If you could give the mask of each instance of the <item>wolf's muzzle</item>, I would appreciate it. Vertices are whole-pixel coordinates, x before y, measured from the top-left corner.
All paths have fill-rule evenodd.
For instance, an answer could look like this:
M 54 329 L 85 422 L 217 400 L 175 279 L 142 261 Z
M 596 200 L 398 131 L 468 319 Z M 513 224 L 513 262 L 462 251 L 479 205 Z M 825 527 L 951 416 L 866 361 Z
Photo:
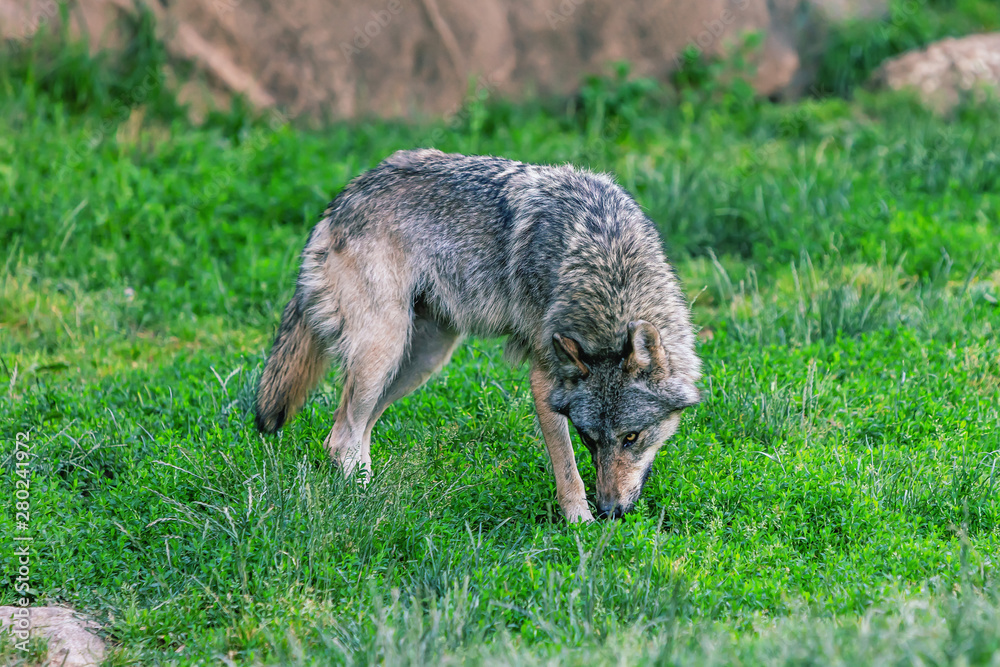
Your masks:
M 608 518 L 617 519 L 622 517 L 626 510 L 623 506 L 615 501 L 602 501 L 598 500 L 597 507 L 600 518 Z

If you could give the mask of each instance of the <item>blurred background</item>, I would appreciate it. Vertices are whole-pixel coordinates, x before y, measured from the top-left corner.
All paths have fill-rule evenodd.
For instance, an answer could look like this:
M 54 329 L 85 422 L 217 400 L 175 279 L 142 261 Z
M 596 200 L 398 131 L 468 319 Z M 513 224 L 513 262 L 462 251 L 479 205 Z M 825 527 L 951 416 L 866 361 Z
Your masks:
M 997 181 L 995 103 L 1000 67 L 1000 14 L 996 0 L 617 0 L 373 0 L 366 2 L 303 0 L 0 0 L 0 233 L 10 271 L 73 284 L 84 291 L 127 288 L 140 303 L 152 289 L 164 288 L 140 310 L 147 326 L 177 312 L 225 313 L 258 322 L 286 295 L 298 245 L 323 205 L 351 178 L 397 149 L 429 146 L 464 153 L 491 153 L 534 162 L 571 162 L 615 174 L 657 221 L 672 257 L 729 257 L 738 271 L 797 261 L 801 253 L 870 262 L 901 260 L 907 274 L 928 277 L 944 256 L 966 270 L 980 248 L 993 248 L 997 214 L 990 203 Z
M 40 30 L 84 42 L 91 54 L 107 49 L 122 77 L 111 84 L 123 85 L 144 66 L 153 66 L 196 119 L 211 109 L 228 108 L 237 94 L 255 108 L 278 107 L 291 116 L 328 120 L 365 117 L 422 117 L 455 112 L 475 93 L 517 100 L 577 93 L 584 76 L 607 73 L 609 63 L 630 62 L 632 75 L 670 84 L 694 61 L 723 60 L 761 96 L 782 99 L 811 95 L 844 95 L 867 81 L 886 59 L 945 37 L 995 29 L 1000 10 L 994 0 L 483 0 L 374 0 L 367 2 L 344 0 L 78 0 L 61 4 L 55 0 L 0 0 L 0 28 L 11 60 Z M 875 82 L 897 88 L 907 84 L 927 88 L 926 77 L 958 77 L 967 89 L 973 79 L 997 84 L 996 40 L 950 49 L 944 57 L 883 69 Z M 59 62 L 47 62 L 35 76 L 57 86 Z M 160 53 L 150 44 L 153 39 L 163 42 Z

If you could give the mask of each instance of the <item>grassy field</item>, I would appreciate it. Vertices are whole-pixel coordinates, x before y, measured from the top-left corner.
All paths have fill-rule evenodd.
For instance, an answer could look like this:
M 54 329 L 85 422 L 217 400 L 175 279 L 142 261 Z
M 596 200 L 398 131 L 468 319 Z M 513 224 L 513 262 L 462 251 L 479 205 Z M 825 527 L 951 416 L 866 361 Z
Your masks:
M 751 99 L 739 86 L 656 91 L 640 80 L 594 79 L 570 102 L 484 103 L 473 90 L 465 107 L 443 121 L 417 125 L 375 121 L 311 129 L 278 115 L 219 114 L 194 127 L 154 85 L 138 102 L 142 77 L 103 87 L 93 73 L 111 66 L 79 58 L 49 69 L 31 54 L 0 78 L 0 489 L 5 578 L 14 583 L 13 534 L 34 537 L 29 591 L 36 603 L 66 603 L 99 618 L 112 648 L 110 664 L 612 663 L 617 664 L 1000 664 L 1000 342 L 1000 106 L 963 106 L 948 118 L 935 117 L 904 96 L 860 93 L 780 105 Z M 429 385 L 390 408 L 374 431 L 374 482 L 364 491 L 339 479 L 321 447 L 339 392 L 332 375 L 281 434 L 265 439 L 254 432 L 250 410 L 254 387 L 308 231 L 325 205 L 348 180 L 397 149 L 425 146 L 549 163 L 569 162 L 614 173 L 655 219 L 692 300 L 706 368 L 702 404 L 685 416 L 678 436 L 664 449 L 636 512 L 619 521 L 569 527 L 560 519 L 547 457 L 533 417 L 525 370 L 504 365 L 498 340 L 472 340 Z M 14 514 L 18 469 L 30 479 L 30 518 L 22 531 Z M 17 433 L 28 433 L 28 466 L 18 466 Z M 580 445 L 578 461 L 592 493 L 594 470 Z M 0 605 L 17 600 L 12 585 L 0 588 Z M 3 645 L 0 659 L 17 662 L 22 655 Z

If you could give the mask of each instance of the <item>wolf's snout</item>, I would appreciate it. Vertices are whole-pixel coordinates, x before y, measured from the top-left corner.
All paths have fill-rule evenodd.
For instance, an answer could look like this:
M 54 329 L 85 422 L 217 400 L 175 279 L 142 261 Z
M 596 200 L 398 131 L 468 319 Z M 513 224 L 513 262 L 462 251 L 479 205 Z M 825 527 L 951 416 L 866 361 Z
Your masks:
M 608 518 L 617 519 L 622 517 L 626 511 L 624 507 L 615 500 L 598 500 L 597 507 L 600 518 Z

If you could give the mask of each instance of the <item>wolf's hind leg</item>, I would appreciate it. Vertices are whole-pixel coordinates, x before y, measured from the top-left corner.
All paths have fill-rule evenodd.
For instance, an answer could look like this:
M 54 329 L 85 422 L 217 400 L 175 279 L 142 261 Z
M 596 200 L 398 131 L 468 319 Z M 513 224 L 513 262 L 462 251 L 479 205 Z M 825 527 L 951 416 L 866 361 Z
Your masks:
M 461 339 L 459 332 L 428 317 L 418 316 L 414 320 L 410 342 L 405 356 L 391 384 L 381 396 L 375 409 L 369 418 L 362 445 L 363 450 L 370 455 L 370 440 L 373 427 L 384 411 L 395 401 L 411 393 L 421 386 L 447 363 Z
M 553 381 L 550 376 L 534 364 L 530 372 L 530 381 L 540 426 L 552 464 L 555 478 L 558 500 L 568 522 L 573 523 L 579 521 L 590 522 L 594 520 L 587 503 L 585 487 L 576 465 L 575 457 L 566 417 L 553 411 L 550 406 L 549 399 Z
M 341 467 L 345 476 L 349 476 L 360 466 L 364 473 L 366 482 L 370 472 L 371 458 L 364 438 L 369 421 L 378 408 L 379 400 L 392 384 L 406 353 L 411 317 L 408 308 L 384 308 L 377 312 L 368 311 L 351 318 L 345 318 L 345 328 L 348 322 L 355 326 L 344 330 L 342 340 L 350 341 L 352 345 L 345 352 L 342 363 L 345 375 L 340 404 L 334 414 L 335 423 L 324 443 L 329 454 Z

